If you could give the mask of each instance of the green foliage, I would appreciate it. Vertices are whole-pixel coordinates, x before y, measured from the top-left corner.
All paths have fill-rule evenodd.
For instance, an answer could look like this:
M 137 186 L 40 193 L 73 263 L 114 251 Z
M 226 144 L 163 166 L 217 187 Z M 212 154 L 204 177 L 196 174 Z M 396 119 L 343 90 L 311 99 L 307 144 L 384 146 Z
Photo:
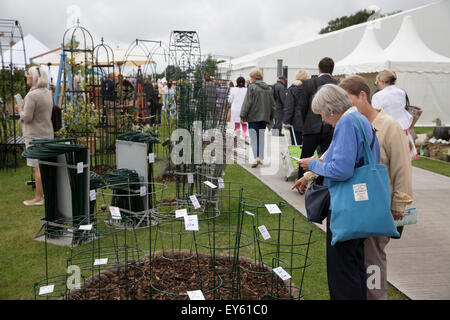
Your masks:
M 75 106 L 72 101 L 67 104 L 65 111 L 63 109 L 62 119 L 65 125 L 56 133 L 58 137 L 65 138 L 84 137 L 93 135 L 99 122 L 98 116 L 100 111 L 96 109 L 94 103 L 89 103 L 79 102 Z
M 225 61 L 221 60 L 215 60 L 212 56 L 210 53 L 204 61 L 198 61 L 195 67 L 194 76 L 195 80 L 201 80 L 203 75 L 203 74 L 207 73 L 210 77 L 216 77 L 219 67 L 217 66 Z
M 25 72 L 25 70 L 15 69 L 12 76 L 10 70 L 6 69 L 2 69 L 0 72 L 0 96 L 5 103 L 10 101 L 15 94 L 20 93 L 24 97 L 26 94 L 26 89 Z
M 367 10 L 363 9 L 349 16 L 343 16 L 335 19 L 328 22 L 328 25 L 320 30 L 319 34 L 324 34 L 335 31 L 339 30 L 355 25 L 367 22 L 370 17 L 374 14 L 374 11 Z M 386 14 L 380 14 L 379 18 L 392 15 L 401 12 L 401 11 L 396 11 Z

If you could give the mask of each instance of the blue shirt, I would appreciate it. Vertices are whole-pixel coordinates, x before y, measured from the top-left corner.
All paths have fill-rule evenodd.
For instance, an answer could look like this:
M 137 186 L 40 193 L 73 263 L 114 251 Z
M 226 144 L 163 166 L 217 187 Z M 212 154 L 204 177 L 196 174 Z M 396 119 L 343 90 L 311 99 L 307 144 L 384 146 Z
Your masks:
M 328 185 L 328 179 L 339 181 L 345 181 L 351 178 L 354 173 L 355 166 L 364 155 L 363 141 L 363 137 L 357 121 L 351 114 L 344 114 L 336 125 L 332 141 L 324 157 L 323 162 L 316 160 L 312 160 L 308 165 L 309 170 L 324 177 L 324 185 Z M 373 134 L 371 125 L 367 118 L 358 112 L 353 112 L 361 121 L 369 144 L 371 143 Z M 380 160 L 380 149 L 378 140 L 375 135 L 374 147 L 372 149 L 373 159 L 377 165 Z

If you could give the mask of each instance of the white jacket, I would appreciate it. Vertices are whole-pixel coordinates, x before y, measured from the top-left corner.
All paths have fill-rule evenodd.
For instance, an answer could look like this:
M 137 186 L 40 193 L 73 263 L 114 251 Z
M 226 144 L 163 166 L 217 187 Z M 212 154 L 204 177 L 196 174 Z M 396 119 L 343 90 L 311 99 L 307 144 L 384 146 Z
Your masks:
M 240 122 L 240 115 L 242 106 L 246 95 L 247 90 L 248 89 L 244 87 L 242 88 L 237 87 L 233 87 L 232 89 L 231 87 L 230 93 L 228 98 L 228 102 L 232 104 L 231 107 L 231 111 L 230 122 Z
M 403 130 L 405 130 L 409 128 L 412 122 L 413 118 L 411 114 L 405 109 L 406 103 L 406 92 L 399 88 L 394 85 L 391 85 L 378 92 L 373 95 L 372 100 L 372 107 L 379 109 L 383 109 L 385 113 L 389 114 L 391 116 L 399 123 Z

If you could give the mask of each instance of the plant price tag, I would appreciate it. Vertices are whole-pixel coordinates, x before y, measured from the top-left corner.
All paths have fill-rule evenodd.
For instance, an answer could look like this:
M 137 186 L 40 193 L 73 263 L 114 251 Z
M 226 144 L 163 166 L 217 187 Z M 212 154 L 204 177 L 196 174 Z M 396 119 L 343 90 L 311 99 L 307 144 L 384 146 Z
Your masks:
M 264 226 L 266 225 L 261 225 L 263 226 L 259 226 L 258 229 L 263 237 L 264 240 L 267 240 L 271 238 L 271 237 L 266 227 Z
M 199 209 L 201 207 L 196 196 L 197 195 L 193 195 L 189 196 L 189 197 L 195 209 Z
M 96 199 L 96 190 L 94 189 L 92 190 L 90 190 L 90 201 L 95 201 Z
M 221 189 L 225 188 L 225 184 L 223 178 L 220 178 L 218 179 L 219 189 Z
M 281 212 L 281 211 L 277 205 L 275 204 L 265 204 L 266 209 L 268 210 L 270 214 L 280 214 Z
M 100 259 L 95 259 L 94 264 L 94 266 L 105 265 L 108 263 L 108 258 L 102 258 Z
M 121 218 L 120 209 L 117 207 L 110 206 L 110 211 L 112 219 L 120 220 Z
M 194 178 L 192 173 L 188 173 L 187 175 L 189 185 L 190 184 L 194 183 Z
M 149 153 L 148 157 L 149 163 L 154 163 L 155 161 L 155 154 L 153 153 Z
M 83 166 L 84 166 L 83 162 L 78 162 L 77 165 L 77 174 L 79 174 L 83 173 L 83 168 L 84 170 Z
M 65 143 L 66 145 L 70 145 L 71 144 L 70 141 L 66 141 Z
M 193 291 L 187 291 L 188 297 L 189 295 L 190 300 L 205 300 L 205 298 L 201 290 L 197 290 Z
M 94 225 L 91 224 L 87 224 L 89 225 L 81 225 L 79 226 L 79 230 L 83 230 L 88 231 L 92 230 L 92 226 Z
M 141 186 L 140 189 L 140 196 L 142 197 L 146 195 L 146 186 Z
M 178 218 L 184 217 L 187 216 L 187 209 L 178 209 L 180 210 L 176 210 L 175 213 L 175 217 Z
M 276 267 L 278 268 L 274 268 L 273 270 L 283 281 L 288 280 L 292 277 L 281 267 Z
M 211 188 L 214 189 L 218 187 L 209 181 L 205 181 L 204 184 L 205 184 Z
M 199 231 L 198 218 L 198 216 L 196 215 L 191 215 L 189 216 L 184 216 L 185 226 L 185 230 L 188 231 Z
M 54 291 L 54 285 L 50 285 L 41 287 L 40 286 L 39 295 L 43 295 L 51 293 Z
M 251 216 L 255 216 L 256 215 L 248 211 L 245 211 L 245 213 Z

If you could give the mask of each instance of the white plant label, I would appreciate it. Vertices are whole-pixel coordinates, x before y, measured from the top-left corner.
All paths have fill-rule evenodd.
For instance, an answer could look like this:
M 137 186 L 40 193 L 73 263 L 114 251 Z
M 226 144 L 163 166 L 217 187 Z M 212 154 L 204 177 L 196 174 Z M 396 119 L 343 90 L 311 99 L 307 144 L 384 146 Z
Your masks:
M 77 174 L 79 174 L 83 173 L 84 168 L 83 167 L 84 163 L 83 165 L 83 162 L 78 162 L 77 165 Z
M 190 300 L 205 300 L 205 298 L 201 290 L 197 290 L 193 291 L 187 291 L 188 297 L 189 295 Z
M 208 186 L 213 189 L 217 188 L 217 186 L 209 181 L 205 181 L 204 184 L 206 184 Z
M 189 197 L 195 209 L 199 209 L 201 207 L 196 196 L 197 195 L 192 195 Z
M 180 210 L 176 210 L 175 213 L 175 217 L 178 218 L 184 217 L 187 216 L 187 209 L 178 209 Z
M 274 268 L 273 270 L 283 281 L 288 280 L 292 277 L 281 267 L 276 267 L 278 268 Z
M 281 210 L 279 208 L 276 204 L 265 204 L 266 209 L 267 209 L 270 214 L 281 214 Z
M 267 240 L 271 238 L 271 237 L 266 227 L 264 226 L 266 225 L 261 225 L 263 226 L 259 226 L 258 229 L 263 237 L 264 240 Z
M 40 295 L 48 294 L 53 292 L 54 290 L 54 285 L 50 285 L 46 286 L 40 287 L 39 294 Z
M 88 231 L 92 230 L 92 226 L 94 225 L 91 224 L 87 224 L 89 225 L 81 225 L 79 226 L 79 230 L 83 230 Z
M 92 190 L 90 190 L 90 201 L 95 201 L 96 199 L 96 190 L 94 189 Z
M 141 186 L 140 189 L 140 196 L 142 197 L 146 195 L 147 189 L 146 191 L 146 186 Z
M 102 258 L 100 259 L 95 259 L 94 264 L 94 266 L 105 265 L 108 263 L 108 258 Z
M 120 220 L 121 218 L 120 209 L 117 207 L 110 206 L 110 211 L 112 219 Z
M 185 226 L 185 230 L 188 231 L 199 231 L 198 218 L 198 216 L 196 215 L 187 215 L 189 216 L 184 216 Z
M 357 184 L 353 185 L 354 197 L 355 201 L 357 202 L 364 201 L 368 201 L 369 199 L 367 189 L 367 185 L 364 183 L 360 184 Z
M 192 173 L 188 173 L 190 174 L 187 174 L 188 182 L 190 184 L 194 183 L 194 178 Z
M 248 211 L 245 211 L 245 213 L 251 216 L 255 216 L 256 215 Z
M 155 161 L 155 154 L 153 153 L 149 153 L 148 157 L 149 163 L 154 163 Z
M 66 141 L 65 143 L 66 145 L 70 145 L 71 144 L 70 141 Z
M 223 178 L 220 178 L 218 179 L 219 189 L 221 189 L 225 188 L 225 184 Z

